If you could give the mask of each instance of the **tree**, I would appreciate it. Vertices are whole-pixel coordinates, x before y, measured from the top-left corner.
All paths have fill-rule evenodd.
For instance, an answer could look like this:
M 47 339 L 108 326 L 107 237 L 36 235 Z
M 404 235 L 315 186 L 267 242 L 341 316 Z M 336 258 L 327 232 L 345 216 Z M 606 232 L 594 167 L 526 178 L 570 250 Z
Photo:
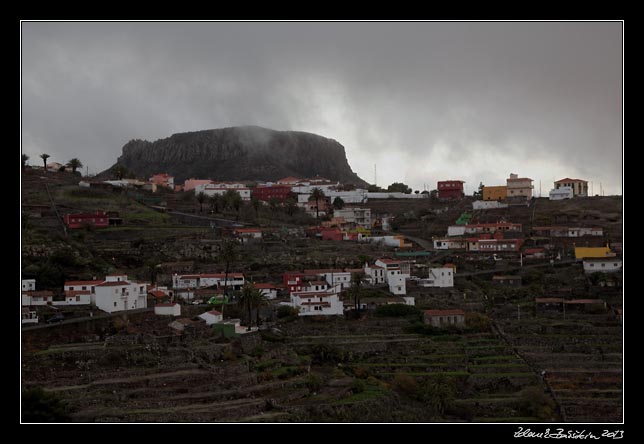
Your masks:
M 47 159 L 50 157 L 52 157 L 48 154 L 44 153 L 39 156 L 42 160 L 43 158 L 44 168 L 45 172 L 47 172 Z
M 431 190 L 429 194 L 429 198 L 432 200 L 437 200 L 438 198 L 438 191 L 436 190 Z
M 242 201 L 241 197 L 238 192 L 232 189 L 228 189 L 224 194 L 223 197 L 225 204 L 225 206 L 238 212 L 241 206 Z
M 360 293 L 362 284 L 365 274 L 362 272 L 352 273 L 351 286 L 350 292 L 353 296 L 354 300 L 354 305 L 358 318 L 360 314 Z
M 286 211 L 289 216 L 293 216 L 293 215 L 297 209 L 297 203 L 295 199 L 291 197 L 288 197 L 285 201 L 285 205 Z
M 83 167 L 83 165 L 79 159 L 77 158 L 72 158 L 67 164 L 67 166 L 71 168 L 73 173 L 75 174 L 76 170 Z
M 120 164 L 116 164 L 111 170 L 112 174 L 118 178 L 120 180 L 127 176 L 131 176 L 131 174 L 126 167 Z
M 28 160 L 29 160 L 29 156 L 25 154 L 22 154 L 21 158 L 22 162 L 22 168 L 24 169 L 26 165 Z
M 319 188 L 315 187 L 311 192 L 309 199 L 309 201 L 311 201 L 315 200 L 316 204 L 316 219 L 319 219 L 319 200 L 324 198 L 325 196 L 324 191 Z
M 258 212 L 261 205 L 261 201 L 255 197 L 254 196 L 251 200 L 251 204 L 255 211 L 255 215 L 257 219 L 258 217 Z
M 385 190 L 380 187 L 379 187 L 376 185 L 369 185 L 367 189 L 368 192 L 384 192 Z
M 22 421 L 27 423 L 44 422 L 68 422 L 70 419 L 66 411 L 66 404 L 53 393 L 47 393 L 40 387 L 28 388 L 22 392 Z
M 203 204 L 205 201 L 207 197 L 203 192 L 199 192 L 196 196 L 196 198 L 199 204 L 200 204 L 200 208 L 199 212 L 202 213 L 203 208 Z
M 258 290 L 254 285 L 250 283 L 246 283 L 242 288 L 241 296 L 237 302 L 238 305 L 242 310 L 245 309 L 248 311 L 248 325 L 247 330 L 251 330 L 252 320 L 252 310 L 254 294 Z
M 387 191 L 392 192 L 399 192 L 407 194 L 411 194 L 412 190 L 412 189 L 405 184 L 403 183 L 402 183 L 395 182 L 388 186 Z
M 211 206 L 211 210 L 215 213 L 219 213 L 219 207 L 222 201 L 222 197 L 218 194 L 214 194 L 209 197 L 210 202 Z
M 275 211 L 277 208 L 279 204 L 279 200 L 277 198 L 273 197 L 271 197 L 268 202 L 269 205 L 272 211 Z
M 420 190 L 415 190 L 414 193 L 418 195 L 420 192 Z
M 477 199 L 482 199 L 482 197 L 484 186 L 482 182 L 480 182 L 480 184 L 478 188 L 478 191 L 473 193 L 473 197 Z
M 343 199 L 338 196 L 338 197 L 335 198 L 333 202 L 333 207 L 338 210 L 343 208 L 345 203 Z
M 222 243 L 219 258 L 225 265 L 225 276 L 223 294 L 224 292 L 224 300 L 227 296 L 228 274 L 230 270 L 230 266 L 236 261 L 237 257 L 237 253 L 235 248 L 235 244 L 230 240 L 224 240 Z M 222 309 L 223 311 L 223 304 Z

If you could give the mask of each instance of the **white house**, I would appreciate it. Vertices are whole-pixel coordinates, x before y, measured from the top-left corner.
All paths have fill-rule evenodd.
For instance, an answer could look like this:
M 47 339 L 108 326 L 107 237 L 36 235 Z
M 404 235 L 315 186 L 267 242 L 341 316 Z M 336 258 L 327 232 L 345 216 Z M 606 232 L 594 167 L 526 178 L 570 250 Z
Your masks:
M 234 230 L 235 237 L 236 235 L 238 239 L 240 239 L 243 244 L 249 241 L 257 240 L 261 240 L 263 236 L 262 230 L 258 228 L 238 228 Z
M 377 265 L 369 265 L 366 262 L 364 266 L 365 277 L 368 282 L 374 285 L 386 283 L 385 268 Z
M 53 303 L 53 293 L 50 291 L 29 291 L 22 293 L 22 306 L 39 306 L 51 304 Z
M 549 200 L 556 200 L 573 199 L 574 195 L 572 187 L 564 186 L 559 188 L 550 190 L 549 195 Z
M 254 283 L 254 286 L 259 289 L 263 296 L 267 299 L 271 300 L 277 298 L 278 287 L 274 284 L 268 283 Z
M 607 257 L 605 258 L 587 258 L 583 259 L 583 268 L 585 273 L 588 274 L 598 272 L 608 273 L 617 272 L 621 271 L 622 267 L 622 259 L 617 257 Z
M 179 275 L 175 273 L 173 276 L 173 288 L 177 289 L 186 288 L 199 288 L 216 286 L 223 289 L 226 278 L 225 273 L 203 274 L 199 274 Z M 239 290 L 244 285 L 245 281 L 244 275 L 241 273 L 228 273 L 227 280 L 227 287 L 235 290 Z
M 347 271 L 337 270 L 326 270 L 318 275 L 325 277 L 324 278 L 330 287 L 331 286 L 341 285 L 342 290 L 351 286 L 351 272 Z
M 385 279 L 389 287 L 390 292 L 396 295 L 402 295 L 406 294 L 406 279 L 410 278 L 410 264 L 406 261 L 400 261 L 382 258 L 375 261 L 375 265 L 383 268 L 384 270 Z
M 78 291 L 65 291 L 65 301 L 66 305 L 88 305 L 92 303 L 91 296 L 92 296 L 89 290 L 80 290 Z
M 389 290 L 392 294 L 399 295 L 406 295 L 406 281 L 405 276 L 401 274 L 400 270 L 387 270 L 387 279 Z
M 291 306 L 299 310 L 299 316 L 324 315 L 343 315 L 343 304 L 339 297 L 340 287 L 338 286 L 329 289 L 314 291 L 310 291 L 292 292 L 290 297 L 291 301 Z
M 95 286 L 106 281 L 102 280 L 89 280 L 87 281 L 66 281 L 64 284 L 64 291 L 67 295 L 68 292 L 84 292 L 88 291 L 90 296 L 90 302 L 95 305 Z
M 211 325 L 217 323 L 222 322 L 223 318 L 223 317 L 222 313 L 216 310 L 210 310 L 212 311 L 205 312 L 199 315 L 198 317 L 204 320 L 205 320 L 207 325 Z
M 445 267 L 441 268 L 429 268 L 428 278 L 420 281 L 419 285 L 426 287 L 453 287 L 453 269 L 449 267 Z
M 454 225 L 448 227 L 448 231 L 447 235 L 450 236 L 463 236 L 465 233 L 465 225 Z
M 95 303 L 98 308 L 109 313 L 143 308 L 147 308 L 147 284 L 127 281 L 127 275 L 112 275 L 106 277 L 106 281 L 95 286 Z
M 181 305 L 178 303 L 163 303 L 161 304 L 155 304 L 154 311 L 155 315 L 172 316 L 181 316 Z
M 452 326 L 465 326 L 465 311 L 458 309 L 450 309 L 448 310 L 426 310 L 424 313 L 424 323 L 438 328 Z
M 195 189 L 195 194 L 199 194 L 202 191 L 205 196 L 224 195 L 228 190 L 232 190 L 238 193 L 243 201 L 251 201 L 251 192 L 249 188 L 242 184 L 234 184 L 216 183 L 214 184 L 210 184 L 198 185 Z
M 34 279 L 23 279 L 22 282 L 22 290 L 23 292 L 30 291 L 35 291 L 36 289 L 36 280 Z
M 21 323 L 24 324 L 38 323 L 38 319 L 37 312 L 31 310 L 30 311 L 28 307 L 24 307 L 22 308 L 21 317 Z
M 366 228 L 371 228 L 371 209 L 367 208 L 346 207 L 341 209 L 335 209 L 333 212 L 334 217 L 342 217 L 346 222 L 350 223 L 354 223 L 359 226 Z
M 467 239 L 433 239 L 434 249 L 437 250 L 446 250 L 467 249 Z
M 472 202 L 472 206 L 474 210 L 485 210 L 490 209 L 507 208 L 509 204 L 502 203 L 496 200 L 492 201 L 477 200 L 477 201 Z

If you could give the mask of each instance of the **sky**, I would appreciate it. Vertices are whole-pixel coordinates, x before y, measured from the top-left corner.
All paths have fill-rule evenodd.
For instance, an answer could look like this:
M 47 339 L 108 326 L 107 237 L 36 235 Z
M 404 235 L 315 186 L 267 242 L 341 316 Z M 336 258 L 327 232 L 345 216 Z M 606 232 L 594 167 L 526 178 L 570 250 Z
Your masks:
M 344 146 L 350 166 L 363 180 L 383 186 L 401 181 L 418 190 L 435 189 L 437 180 L 464 179 L 467 195 L 478 189 L 479 183 L 502 186 L 511 172 L 534 179 L 535 194 L 546 196 L 554 181 L 567 177 L 588 180 L 594 194 L 622 194 L 623 138 L 623 24 L 619 22 L 27 22 L 21 23 L 21 106 L 22 152 L 30 156 L 29 163 L 39 165 L 42 152 L 52 155 L 48 161 L 65 163 L 76 156 L 94 174 L 113 166 L 129 139 L 157 140 L 182 132 L 246 125 L 310 132 L 334 139 Z

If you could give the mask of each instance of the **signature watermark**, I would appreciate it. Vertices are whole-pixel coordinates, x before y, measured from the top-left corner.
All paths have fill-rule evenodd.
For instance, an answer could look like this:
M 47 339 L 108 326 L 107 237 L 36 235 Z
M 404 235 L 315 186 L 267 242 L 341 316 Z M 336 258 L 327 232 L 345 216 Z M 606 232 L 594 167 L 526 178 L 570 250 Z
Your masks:
M 583 430 L 566 430 L 562 428 L 552 429 L 548 428 L 542 432 L 533 431 L 528 428 L 518 427 L 519 430 L 514 433 L 514 438 L 533 438 L 556 439 L 608 439 L 622 439 L 624 435 L 624 430 L 604 430 L 600 433 Z

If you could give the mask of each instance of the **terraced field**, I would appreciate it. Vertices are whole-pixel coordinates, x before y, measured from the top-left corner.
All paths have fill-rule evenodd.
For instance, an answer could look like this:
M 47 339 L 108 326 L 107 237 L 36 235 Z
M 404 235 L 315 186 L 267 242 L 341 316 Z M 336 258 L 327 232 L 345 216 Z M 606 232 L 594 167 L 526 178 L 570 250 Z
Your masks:
M 521 392 L 525 387 L 536 386 L 543 393 L 545 389 L 536 373 L 500 338 L 491 333 L 428 336 L 404 333 L 409 320 L 368 318 L 358 321 L 340 319 L 324 322 L 302 319 L 280 325 L 277 333 L 254 333 L 229 343 L 211 336 L 158 338 L 121 332 L 113 339 L 57 345 L 23 354 L 23 386 L 29 387 L 37 385 L 65 400 L 69 407 L 71 420 L 78 422 L 174 422 L 261 421 L 350 422 L 441 421 L 520 422 L 544 420 L 527 414 Z M 441 414 L 429 410 L 425 402 L 400 389 L 399 382 L 405 378 L 422 387 L 424 383 L 449 385 L 455 389 Z
M 580 314 L 569 315 L 564 319 L 560 316 L 523 317 L 520 322 L 506 320 L 498 322 L 506 337 L 518 353 L 538 372 L 542 372 L 546 383 L 551 389 L 560 408 L 563 420 L 569 422 L 621 422 L 623 417 L 622 338 L 622 329 L 614 317 L 608 314 Z

